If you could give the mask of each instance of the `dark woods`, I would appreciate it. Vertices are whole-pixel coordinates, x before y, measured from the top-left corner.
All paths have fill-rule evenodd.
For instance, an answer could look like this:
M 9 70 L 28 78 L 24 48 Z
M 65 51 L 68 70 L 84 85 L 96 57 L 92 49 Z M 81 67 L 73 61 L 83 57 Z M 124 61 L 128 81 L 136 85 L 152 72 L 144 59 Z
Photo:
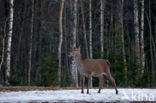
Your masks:
M 117 83 L 117 86 L 122 87 L 156 87 L 156 11 L 156 0 L 0 0 L 0 85 L 26 85 L 49 86 L 81 86 L 79 75 L 77 72 L 75 65 L 71 58 L 68 57 L 69 52 L 74 47 L 81 45 L 81 51 L 84 58 L 104 58 L 109 60 L 111 68 L 111 72 Z M 97 86 L 99 81 L 95 78 L 93 78 L 93 86 Z M 108 82 L 107 85 L 112 84 Z

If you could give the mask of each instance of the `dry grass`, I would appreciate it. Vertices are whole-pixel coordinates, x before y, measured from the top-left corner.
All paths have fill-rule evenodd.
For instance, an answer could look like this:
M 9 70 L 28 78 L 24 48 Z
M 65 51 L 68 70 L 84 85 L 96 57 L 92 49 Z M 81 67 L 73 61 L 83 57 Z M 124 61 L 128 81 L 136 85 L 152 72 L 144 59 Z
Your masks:
M 5 87 L 0 87 L 0 91 L 24 91 L 39 90 L 58 90 L 63 89 L 68 90 L 77 89 L 81 89 L 81 87 L 75 88 L 77 87 L 51 87 L 53 86 L 49 87 L 45 87 L 41 86 L 43 87 L 39 86 L 3 86 Z M 109 88 L 103 87 L 103 89 L 115 89 L 112 87 L 107 87 Z M 145 88 L 148 89 L 156 89 L 156 88 Z M 94 87 L 94 89 L 98 89 L 98 87 Z M 133 89 L 131 88 L 129 87 L 129 89 Z M 140 88 L 138 89 L 142 89 L 144 88 Z
M 32 86 L 7 86 L 5 87 L 0 87 L 0 91 L 25 91 L 38 90 L 53 90 L 64 89 L 68 89 L 66 90 L 71 89 L 79 89 L 81 88 L 69 87 L 46 87 Z

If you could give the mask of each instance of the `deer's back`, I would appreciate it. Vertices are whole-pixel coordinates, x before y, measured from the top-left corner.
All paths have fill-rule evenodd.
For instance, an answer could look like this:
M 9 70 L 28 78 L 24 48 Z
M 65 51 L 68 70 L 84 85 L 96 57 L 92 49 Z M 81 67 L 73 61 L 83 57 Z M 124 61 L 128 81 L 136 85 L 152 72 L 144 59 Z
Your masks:
M 107 73 L 109 70 L 109 65 L 107 61 L 103 59 L 84 59 L 83 62 L 84 66 L 88 73 L 92 73 L 96 75 L 103 73 Z

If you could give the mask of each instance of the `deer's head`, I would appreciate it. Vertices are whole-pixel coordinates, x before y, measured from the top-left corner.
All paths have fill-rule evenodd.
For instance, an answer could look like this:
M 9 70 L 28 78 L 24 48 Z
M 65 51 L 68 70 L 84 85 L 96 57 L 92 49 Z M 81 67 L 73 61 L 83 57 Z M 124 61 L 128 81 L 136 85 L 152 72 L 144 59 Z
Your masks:
M 74 57 L 81 57 L 81 53 L 80 46 L 78 48 L 74 48 L 69 54 L 69 56 Z

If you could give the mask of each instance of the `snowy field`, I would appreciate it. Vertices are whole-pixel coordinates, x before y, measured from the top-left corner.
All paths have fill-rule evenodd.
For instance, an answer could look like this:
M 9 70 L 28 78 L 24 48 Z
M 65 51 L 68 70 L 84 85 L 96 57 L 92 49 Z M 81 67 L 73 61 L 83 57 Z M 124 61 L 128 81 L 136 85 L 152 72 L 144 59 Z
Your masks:
M 102 89 L 102 92 L 99 94 L 97 89 L 91 89 L 89 94 L 83 94 L 79 93 L 82 91 L 79 89 L 77 90 L 52 90 L 40 91 L 42 90 L 36 91 L 38 90 L 32 91 L 15 91 L 17 92 L 10 91 L 4 92 L 0 92 L 0 103 L 6 102 L 13 103 L 37 103 L 35 102 L 39 103 L 43 102 L 50 103 L 55 102 L 70 103 L 74 102 L 81 103 L 93 102 L 97 103 L 108 102 L 119 102 L 126 103 L 131 102 L 150 101 L 154 103 L 154 100 L 156 103 L 156 89 L 119 89 L 119 94 L 117 95 L 115 94 L 115 90 L 113 89 Z M 86 93 L 86 90 L 85 91 Z

